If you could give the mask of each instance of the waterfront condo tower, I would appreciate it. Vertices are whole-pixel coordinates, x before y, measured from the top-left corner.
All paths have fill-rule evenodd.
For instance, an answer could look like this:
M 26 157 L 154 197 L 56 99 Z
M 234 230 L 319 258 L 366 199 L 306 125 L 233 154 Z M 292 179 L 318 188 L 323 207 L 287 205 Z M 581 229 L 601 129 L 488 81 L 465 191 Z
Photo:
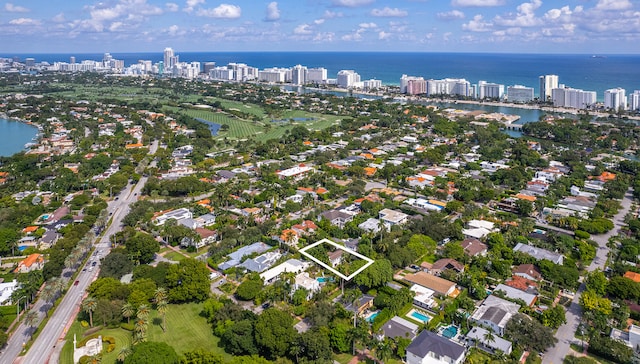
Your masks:
M 557 75 L 544 75 L 539 77 L 540 85 L 540 89 L 539 100 L 542 102 L 551 101 L 552 94 L 552 90 L 559 87 L 559 79 Z

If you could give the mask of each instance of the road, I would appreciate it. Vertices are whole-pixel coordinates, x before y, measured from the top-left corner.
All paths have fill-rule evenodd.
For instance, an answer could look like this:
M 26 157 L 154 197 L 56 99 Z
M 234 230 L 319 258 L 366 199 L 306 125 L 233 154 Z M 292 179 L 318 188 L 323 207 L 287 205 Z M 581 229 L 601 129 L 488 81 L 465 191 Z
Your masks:
M 562 364 L 565 356 L 569 353 L 570 344 L 574 342 L 575 333 L 581 320 L 582 314 L 581 308 L 579 302 L 581 294 L 585 289 L 585 284 L 581 284 L 572 301 L 566 313 L 566 323 L 557 330 L 556 337 L 558 341 L 554 347 L 548 350 L 543 359 L 543 364 Z M 628 190 L 621 202 L 622 207 L 618 213 L 613 217 L 614 228 L 607 233 L 599 235 L 594 235 L 590 238 L 599 244 L 596 252 L 596 256 L 587 270 L 591 272 L 597 269 L 604 270 L 607 259 L 609 250 L 607 244 L 610 238 L 617 235 L 621 227 L 625 226 L 624 218 L 629 211 L 633 200 L 632 190 Z M 581 342 L 575 339 L 576 344 Z
M 48 363 L 50 358 L 56 347 L 65 336 L 67 327 L 75 317 L 79 310 L 86 289 L 97 276 L 99 272 L 100 261 L 97 256 L 92 256 L 76 277 L 78 284 L 72 284 L 57 308 L 25 356 L 17 361 L 17 356 L 21 353 L 23 344 L 29 339 L 29 329 L 22 323 L 17 329 L 10 339 L 0 361 L 4 363 Z M 110 249 L 110 236 L 121 230 L 121 221 L 129 212 L 129 206 L 136 201 L 148 178 L 143 176 L 133 188 L 129 185 L 117 195 L 115 199 L 109 202 L 107 209 L 110 213 L 111 223 L 106 229 L 102 237 L 94 246 L 100 257 L 107 255 Z M 155 154 L 159 143 L 155 140 L 150 149 L 150 154 Z M 43 303 L 39 299 L 34 308 L 41 316 L 45 315 L 39 310 Z M 97 265 L 91 268 L 92 261 Z

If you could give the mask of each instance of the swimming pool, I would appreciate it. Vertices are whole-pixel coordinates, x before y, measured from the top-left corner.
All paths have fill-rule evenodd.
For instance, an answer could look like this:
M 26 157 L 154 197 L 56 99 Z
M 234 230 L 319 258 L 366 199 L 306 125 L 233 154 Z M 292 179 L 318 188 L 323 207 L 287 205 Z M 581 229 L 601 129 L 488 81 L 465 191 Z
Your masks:
M 426 314 L 421 312 L 414 309 L 413 309 L 407 314 L 407 318 L 408 317 L 423 323 L 427 323 L 430 321 L 431 317 Z
M 379 312 L 374 312 L 374 313 L 370 315 L 366 318 L 367 322 L 372 323 L 373 323 L 375 319 L 379 314 L 381 312 L 377 311 Z
M 21 252 L 27 249 L 28 247 L 29 246 L 22 245 L 18 247 L 18 250 Z
M 318 277 L 317 280 L 319 283 L 325 283 L 329 281 L 330 279 L 326 277 Z
M 449 339 L 453 338 L 457 335 L 458 331 L 457 327 L 453 326 L 448 326 L 450 327 L 445 328 L 442 333 L 443 336 Z

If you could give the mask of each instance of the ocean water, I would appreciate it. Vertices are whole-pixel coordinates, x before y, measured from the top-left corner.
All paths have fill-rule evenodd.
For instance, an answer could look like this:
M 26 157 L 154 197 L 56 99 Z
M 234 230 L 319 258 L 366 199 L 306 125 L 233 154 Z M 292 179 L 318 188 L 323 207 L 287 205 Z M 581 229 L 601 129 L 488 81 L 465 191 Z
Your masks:
M 24 145 L 31 142 L 38 132 L 36 127 L 19 122 L 0 118 L 0 156 L 10 156 L 23 150 L 24 150 Z
M 603 99 L 604 90 L 619 87 L 626 89 L 628 94 L 640 88 L 640 55 L 537 54 L 479 53 L 408 53 L 386 52 L 181 52 L 175 49 L 180 61 L 216 62 L 217 65 L 225 65 L 231 62 L 242 63 L 261 69 L 269 67 L 290 67 L 299 64 L 309 67 L 327 67 L 329 78 L 335 78 L 339 70 L 352 69 L 359 73 L 362 79 L 380 79 L 384 84 L 397 85 L 402 74 L 438 79 L 445 78 L 465 78 L 474 85 L 480 80 L 502 84 L 506 86 L 518 84 L 534 88 L 537 95 L 539 83 L 538 76 L 546 74 L 559 74 L 559 82 L 571 87 L 597 92 L 599 101 Z M 69 56 L 75 56 L 78 62 L 85 59 L 102 60 L 103 54 L 19 54 L 20 58 L 32 57 L 38 61 L 69 61 Z M 139 60 L 150 60 L 155 63 L 163 60 L 163 53 L 111 53 L 114 58 L 124 60 L 127 66 L 135 63 Z M 1 54 L 2 58 L 14 56 L 10 54 Z

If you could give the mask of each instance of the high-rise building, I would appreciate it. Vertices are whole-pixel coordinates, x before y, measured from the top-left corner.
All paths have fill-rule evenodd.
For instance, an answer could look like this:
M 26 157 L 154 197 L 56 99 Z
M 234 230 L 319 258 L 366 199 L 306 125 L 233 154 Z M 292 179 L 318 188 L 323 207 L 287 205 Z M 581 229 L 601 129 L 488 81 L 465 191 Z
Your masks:
M 533 88 L 520 85 L 514 85 L 507 88 L 507 97 L 508 101 L 513 102 L 517 102 L 524 103 L 532 101 L 534 98 L 534 90 Z
M 362 88 L 367 91 L 369 90 L 376 89 L 380 89 L 382 86 L 382 82 L 381 80 L 371 79 L 370 80 L 366 80 L 362 82 Z
M 540 84 L 539 99 L 542 103 L 543 102 L 549 101 L 552 95 L 552 90 L 559 87 L 559 79 L 557 75 L 544 75 L 539 77 Z
M 403 93 L 409 93 L 407 92 L 407 88 L 408 86 L 410 81 L 420 81 L 420 80 L 424 81 L 424 77 L 408 76 L 404 73 L 401 77 L 400 82 L 400 92 Z
M 214 62 L 205 62 L 204 65 L 204 73 L 209 74 L 210 71 L 212 70 L 216 67 L 216 63 Z
M 356 83 L 360 82 L 360 75 L 353 70 L 340 70 L 337 75 L 337 85 L 342 88 L 347 88 L 352 87 Z
M 438 80 L 430 79 L 426 81 L 426 95 L 429 96 L 439 95 L 462 96 L 471 96 L 475 94 L 472 92 L 472 88 L 469 82 L 464 79 L 456 79 L 444 78 L 446 79 Z
M 635 90 L 634 92 L 629 95 L 629 100 L 628 102 L 629 106 L 629 110 L 634 111 L 640 111 L 640 90 Z
M 165 73 L 171 73 L 174 66 L 178 63 L 179 57 L 180 56 L 175 55 L 173 49 L 169 47 L 167 47 L 164 51 L 164 69 Z
M 503 98 L 504 94 L 504 85 L 500 84 L 493 83 L 489 83 L 485 81 L 478 81 L 478 93 L 477 98 L 480 99 L 490 98 L 491 99 L 499 99 Z
M 26 58 L 25 61 L 25 65 L 27 68 L 31 68 L 35 67 L 35 59 L 33 58 Z
M 585 91 L 580 89 L 576 89 L 568 87 L 559 87 L 552 90 L 551 98 L 555 107 L 563 107 L 579 109 L 587 109 L 593 106 L 597 100 L 597 95 L 595 91 Z
M 309 68 L 307 71 L 307 82 L 316 83 L 325 83 L 327 79 L 327 69 L 322 67 L 318 67 L 320 68 Z
M 276 83 L 284 83 L 286 79 L 287 72 L 291 70 L 283 68 L 267 68 L 258 72 L 258 80 L 263 82 Z
M 76 62 L 76 58 L 75 56 L 71 56 L 70 59 L 70 64 L 75 64 Z
M 426 94 L 426 87 L 427 83 L 424 79 L 420 78 L 421 79 L 411 79 L 407 81 L 406 90 L 405 94 L 414 95 L 419 95 Z
M 291 68 L 291 70 L 292 84 L 297 85 L 302 85 L 306 84 L 307 68 L 307 67 L 301 65 L 297 65 Z
M 627 101 L 625 93 L 626 93 L 625 89 L 619 88 L 609 89 L 604 92 L 604 104 L 605 108 L 610 109 L 617 111 L 621 109 L 626 111 L 627 107 Z

